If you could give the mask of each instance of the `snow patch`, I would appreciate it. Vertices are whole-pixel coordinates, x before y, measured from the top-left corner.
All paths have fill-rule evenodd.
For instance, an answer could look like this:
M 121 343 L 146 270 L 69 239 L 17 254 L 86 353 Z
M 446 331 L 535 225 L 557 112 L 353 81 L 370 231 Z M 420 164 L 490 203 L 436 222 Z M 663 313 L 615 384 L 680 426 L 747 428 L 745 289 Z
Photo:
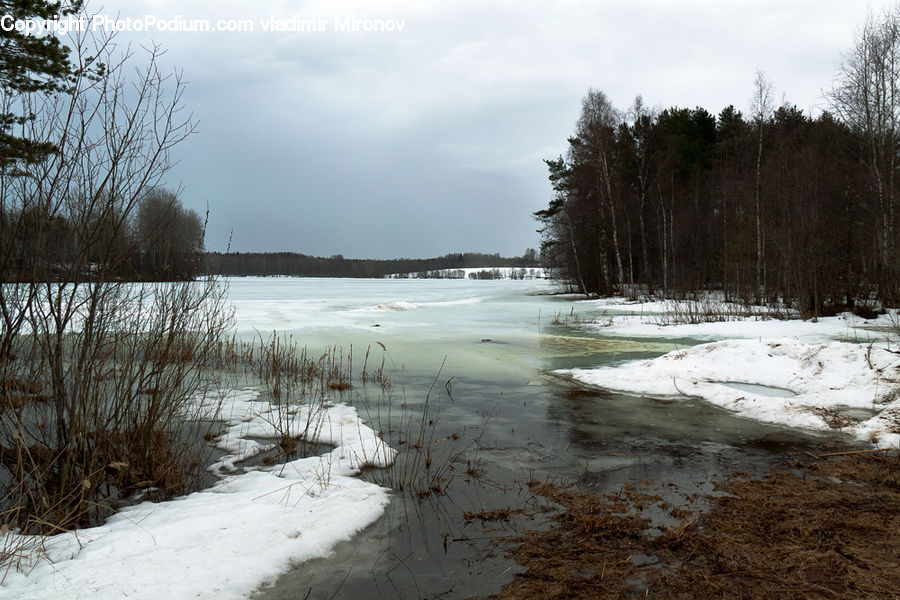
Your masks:
M 887 446 L 900 446 L 900 364 L 897 354 L 882 346 L 832 341 L 825 343 L 811 343 L 788 338 L 761 340 L 734 339 L 699 345 L 688 349 L 671 352 L 655 359 L 629 362 L 618 366 L 556 371 L 585 383 L 611 390 L 634 394 L 665 397 L 697 397 L 746 417 L 766 422 L 816 430 L 840 429 L 861 440 Z M 763 386 L 768 389 L 736 389 L 736 385 Z M 774 389 L 786 390 L 791 393 L 778 395 L 766 391 Z
M 605 336 L 688 338 L 703 340 L 719 340 L 725 338 L 755 338 L 796 337 L 808 341 L 825 342 L 836 339 L 856 342 L 881 340 L 885 338 L 883 331 L 890 328 L 898 315 L 896 311 L 884 314 L 876 319 L 867 320 L 850 313 L 843 313 L 836 316 L 805 320 L 772 318 L 772 309 L 762 306 L 746 307 L 723 302 L 712 307 L 722 307 L 722 315 L 709 316 L 710 322 L 688 323 L 674 323 L 673 306 L 687 306 L 689 301 L 675 303 L 669 300 L 655 300 L 633 301 L 620 297 L 578 301 L 582 306 L 601 311 L 606 318 L 597 319 L 597 323 L 585 322 L 579 326 L 587 330 L 592 329 Z M 700 301 L 692 311 L 699 311 L 704 304 Z M 741 315 L 748 311 L 752 312 L 751 316 Z

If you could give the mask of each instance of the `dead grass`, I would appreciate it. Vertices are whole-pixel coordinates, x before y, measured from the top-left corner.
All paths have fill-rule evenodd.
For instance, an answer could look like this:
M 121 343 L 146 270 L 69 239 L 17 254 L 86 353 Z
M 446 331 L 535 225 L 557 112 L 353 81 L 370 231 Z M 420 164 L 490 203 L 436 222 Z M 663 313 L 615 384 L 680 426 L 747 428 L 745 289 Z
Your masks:
M 523 509 L 519 509 L 503 508 L 505 509 L 485 510 L 477 512 L 464 511 L 463 516 L 466 523 L 474 521 L 480 521 L 481 523 L 492 522 L 507 522 L 515 515 L 522 514 L 526 511 Z
M 843 414 L 839 411 L 833 408 L 809 407 L 807 411 L 820 417 L 831 429 L 840 429 L 852 426 L 856 424 L 855 420 Z
M 551 325 L 567 327 L 577 329 L 587 325 L 597 325 L 603 327 L 608 327 L 612 325 L 613 321 L 613 317 L 607 316 L 605 312 L 598 318 L 587 318 L 577 315 L 572 307 L 569 314 L 564 316 L 560 310 L 550 322 Z
M 711 511 L 698 515 L 667 507 L 678 525 L 651 530 L 637 507 L 653 504 L 667 509 L 657 496 L 632 488 L 615 495 L 603 496 L 563 489 L 552 485 L 533 486 L 533 492 L 547 498 L 565 510 L 555 517 L 556 526 L 549 531 L 531 532 L 512 540 L 511 555 L 527 569 L 495 597 L 500 598 L 671 598 L 812 599 L 839 598 L 884 599 L 900 597 L 900 457 L 870 454 L 833 457 L 774 471 L 761 481 L 733 478 L 719 486 L 726 496 L 714 500 Z

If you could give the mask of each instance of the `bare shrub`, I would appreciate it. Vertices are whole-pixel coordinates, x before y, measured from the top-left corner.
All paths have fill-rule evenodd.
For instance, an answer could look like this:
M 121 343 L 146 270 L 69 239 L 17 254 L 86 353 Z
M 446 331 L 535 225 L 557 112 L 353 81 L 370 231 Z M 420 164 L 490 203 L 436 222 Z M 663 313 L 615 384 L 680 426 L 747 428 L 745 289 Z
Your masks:
M 670 299 L 665 301 L 665 307 L 661 314 L 655 316 L 655 323 L 661 326 L 684 324 L 694 324 L 746 320 L 750 319 L 754 320 L 785 319 L 796 318 L 800 315 L 795 311 L 781 305 L 769 306 L 762 306 L 745 303 L 741 304 L 721 301 L 708 297 L 678 300 Z
M 194 489 L 204 471 L 202 430 L 207 426 L 197 413 L 192 399 L 213 383 L 210 368 L 220 358 L 224 332 L 230 326 L 224 286 L 214 278 L 152 284 L 121 280 L 134 252 L 129 234 L 138 206 L 157 189 L 170 166 L 168 151 L 194 130 L 180 103 L 184 87 L 177 74 L 163 74 L 158 63 L 160 48 L 149 48 L 142 66 L 134 70 L 134 52 L 117 50 L 111 36 L 94 32 L 73 32 L 74 62 L 78 72 L 70 90 L 49 96 L 3 92 L 2 104 L 36 117 L 27 123 L 29 138 L 50 143 L 58 150 L 41 163 L 0 167 L 0 400 L 0 519 L 4 532 L 49 533 L 99 522 L 123 503 L 142 497 L 167 497 Z

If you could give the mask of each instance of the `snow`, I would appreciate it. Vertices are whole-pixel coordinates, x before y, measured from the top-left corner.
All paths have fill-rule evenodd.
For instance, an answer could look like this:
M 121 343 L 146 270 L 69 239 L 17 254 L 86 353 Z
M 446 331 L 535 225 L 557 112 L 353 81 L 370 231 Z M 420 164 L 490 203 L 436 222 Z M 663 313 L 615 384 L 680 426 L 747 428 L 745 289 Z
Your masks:
M 421 307 L 423 305 L 414 303 L 402 301 L 395 301 L 376 305 L 372 310 L 381 311 L 383 310 L 388 311 L 398 311 L 413 310 Z
M 900 447 L 900 356 L 886 343 L 861 344 L 841 341 L 811 342 L 792 337 L 764 337 L 760 339 L 729 339 L 671 352 L 655 359 L 634 361 L 614 366 L 556 371 L 584 383 L 610 390 L 645 396 L 673 398 L 697 397 L 745 417 L 765 422 L 812 430 L 839 429 L 861 440 L 883 446 Z M 712 332 L 746 334 L 748 322 L 712 324 L 719 327 L 703 328 L 703 324 L 673 326 L 681 335 L 708 335 Z M 819 331 L 808 331 L 797 322 L 766 321 L 766 331 L 803 332 L 810 338 L 823 338 L 833 329 L 827 324 L 817 324 Z
M 305 343 L 311 336 L 318 335 L 328 344 L 342 342 L 349 336 L 365 335 L 378 323 L 380 335 L 386 330 L 400 332 L 414 338 L 421 332 L 449 326 L 478 328 L 471 323 L 480 321 L 482 308 L 473 309 L 472 305 L 551 291 L 556 286 L 548 280 L 492 280 L 406 279 L 248 278 L 229 278 L 229 295 L 235 310 L 236 332 L 247 337 L 265 336 L 273 331 L 303 333 Z M 523 305 L 521 318 L 536 319 L 539 306 Z
M 682 307 L 687 304 L 653 300 L 635 303 L 622 298 L 605 298 L 598 300 L 581 301 L 576 304 L 601 312 L 595 325 L 585 324 L 585 328 L 607 335 L 634 337 L 660 337 L 677 338 L 686 337 L 702 340 L 719 340 L 725 338 L 748 338 L 795 337 L 809 341 L 825 342 L 836 339 L 858 342 L 868 342 L 885 338 L 877 331 L 891 326 L 895 313 L 888 313 L 874 320 L 866 320 L 850 313 L 810 320 L 773 318 L 769 316 L 771 311 L 765 307 L 751 307 L 752 315 L 745 317 L 738 316 L 744 309 L 728 303 L 699 304 L 723 311 L 722 321 L 694 323 L 675 323 L 677 317 L 672 314 L 673 308 Z
M 354 408 L 344 404 L 296 407 L 280 415 L 269 403 L 258 401 L 258 391 L 250 389 L 226 394 L 220 415 L 227 420 L 226 430 L 216 443 L 227 454 L 210 469 L 224 476 L 216 487 L 166 502 L 141 504 L 124 509 L 101 526 L 57 535 L 42 540 L 7 534 L 6 543 L 31 542 L 31 551 L 23 554 L 15 570 L 8 572 L 0 591 L 0 599 L 127 598 L 243 598 L 284 571 L 293 563 L 327 555 L 338 541 L 347 539 L 380 517 L 389 501 L 388 490 L 354 477 L 363 466 L 388 466 L 395 456 L 372 429 L 361 422 Z M 297 434 L 306 431 L 306 440 L 335 446 L 329 452 L 271 467 L 239 469 L 238 462 L 263 450 L 265 446 L 252 438 L 277 438 L 284 429 Z M 201 399 L 208 409 L 219 402 L 212 397 Z

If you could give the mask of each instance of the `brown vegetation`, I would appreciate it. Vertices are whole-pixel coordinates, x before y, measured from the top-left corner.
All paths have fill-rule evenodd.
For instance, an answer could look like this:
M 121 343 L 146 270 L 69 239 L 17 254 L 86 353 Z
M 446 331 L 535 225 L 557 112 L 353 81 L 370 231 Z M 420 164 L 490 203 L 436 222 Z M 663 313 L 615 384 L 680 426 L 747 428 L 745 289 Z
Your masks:
M 532 532 L 514 539 L 510 554 L 527 569 L 495 597 L 502 598 L 792 598 L 898 598 L 900 587 L 900 456 L 869 453 L 837 456 L 775 470 L 762 480 L 747 480 L 735 477 L 719 486 L 724 495 L 715 499 L 710 511 L 698 515 L 667 504 L 658 496 L 628 486 L 616 494 L 601 496 L 547 484 L 533 486 L 533 491 L 563 507 L 550 531 Z M 667 510 L 671 523 L 654 527 L 640 511 L 650 505 Z

